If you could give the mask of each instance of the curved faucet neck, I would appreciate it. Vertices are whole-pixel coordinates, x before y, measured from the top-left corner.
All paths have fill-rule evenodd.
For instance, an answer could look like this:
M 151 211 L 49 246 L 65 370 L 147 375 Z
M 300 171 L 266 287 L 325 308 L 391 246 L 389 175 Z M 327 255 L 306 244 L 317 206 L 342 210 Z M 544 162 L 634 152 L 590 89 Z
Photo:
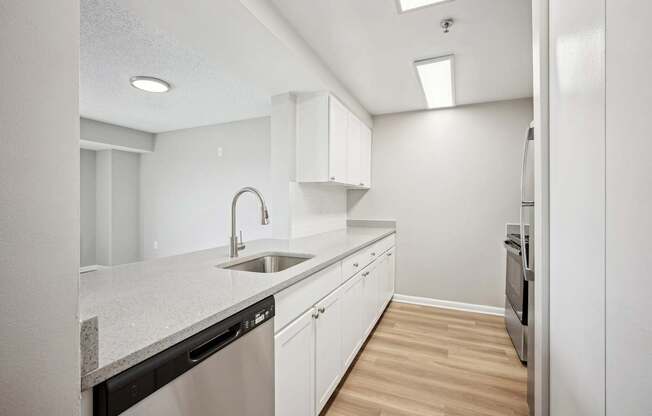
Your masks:
M 236 214 L 237 202 L 240 196 L 246 193 L 252 193 L 257 197 L 260 205 L 261 213 L 261 224 L 265 225 L 269 224 L 269 213 L 262 194 L 255 188 L 251 187 L 244 187 L 235 194 L 232 201 L 231 212 L 231 227 L 230 250 L 230 257 L 237 257 L 238 255 L 239 246 L 242 242 L 238 242 L 236 231 Z

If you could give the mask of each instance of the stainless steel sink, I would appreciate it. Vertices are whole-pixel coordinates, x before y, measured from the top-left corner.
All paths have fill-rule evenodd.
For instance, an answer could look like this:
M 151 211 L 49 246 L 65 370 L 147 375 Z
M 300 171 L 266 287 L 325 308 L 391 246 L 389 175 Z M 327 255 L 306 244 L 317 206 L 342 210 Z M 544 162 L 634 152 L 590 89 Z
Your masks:
M 312 255 L 288 253 L 264 253 L 251 257 L 233 260 L 216 266 L 223 269 L 234 270 L 256 273 L 274 273 L 282 271 L 297 265 L 315 256 Z

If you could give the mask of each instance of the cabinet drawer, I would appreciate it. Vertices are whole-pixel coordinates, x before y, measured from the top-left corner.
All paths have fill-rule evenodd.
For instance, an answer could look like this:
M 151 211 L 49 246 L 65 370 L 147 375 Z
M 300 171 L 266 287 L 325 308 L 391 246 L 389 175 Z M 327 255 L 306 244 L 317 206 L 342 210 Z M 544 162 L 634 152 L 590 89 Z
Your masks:
M 359 252 L 343 260 L 342 265 L 342 270 L 343 280 L 345 281 L 354 275 L 359 271 L 363 269 L 365 265 L 364 257 L 362 252 Z
M 303 313 L 329 293 L 336 289 L 342 282 L 342 274 L 341 263 L 337 263 L 299 282 L 280 292 L 275 295 L 276 308 L 274 324 L 275 328 L 275 332 L 277 332 Z
M 377 256 L 378 256 L 383 253 L 395 246 L 395 235 L 393 234 L 389 236 L 384 238 L 378 242 L 374 244 L 374 248 Z

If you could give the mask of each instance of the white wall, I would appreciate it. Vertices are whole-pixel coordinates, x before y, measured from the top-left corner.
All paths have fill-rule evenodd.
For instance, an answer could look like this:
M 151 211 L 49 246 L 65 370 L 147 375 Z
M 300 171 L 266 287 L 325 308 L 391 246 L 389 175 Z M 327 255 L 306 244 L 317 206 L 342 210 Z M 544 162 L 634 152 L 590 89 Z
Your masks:
M 605 343 L 604 332 L 605 318 L 604 301 L 605 291 L 605 107 L 604 38 L 605 6 L 604 0 L 550 0 L 550 249 L 550 415 L 605 415 Z
M 144 253 L 145 259 L 194 251 L 211 247 L 227 245 L 230 231 L 230 209 L 232 197 L 243 186 L 253 186 L 259 189 L 266 198 L 270 196 L 270 119 L 268 117 L 157 134 L 155 152 L 142 155 L 141 195 Z M 257 200 L 251 195 L 243 195 L 238 202 L 238 228 L 242 230 L 245 241 L 271 237 L 271 226 L 274 222 L 275 212 L 270 210 L 271 225 L 261 226 Z M 154 242 L 158 242 L 158 249 L 154 249 Z
M 78 111 L 79 1 L 39 2 L 0 0 L 0 73 L 0 191 L 0 414 L 4 416 L 27 415 L 79 415 L 80 382 L 78 300 L 80 246 L 79 205 L 79 116 Z
M 652 3 L 645 1 L 621 0 L 606 0 L 606 8 L 606 201 L 606 406 L 608 415 L 649 415 L 652 411 L 652 321 L 650 313 L 652 286 L 652 239 L 652 153 L 650 121 L 652 95 L 649 80 L 652 69 L 652 56 L 649 52 L 649 42 L 652 37 Z
M 290 186 L 291 238 L 297 238 L 346 228 L 347 214 L 347 190 L 340 186 L 331 186 L 327 184 L 304 184 L 293 182 Z
M 521 155 L 523 138 L 532 119 L 532 101 L 528 99 L 460 107 L 452 109 L 387 115 L 375 117 L 372 156 L 372 189 L 368 191 L 348 191 L 349 219 L 395 219 L 397 223 L 397 244 L 401 249 L 397 259 L 397 293 L 401 294 L 498 307 L 504 307 L 505 276 L 505 254 L 503 246 L 505 222 L 518 222 Z
M 95 228 L 96 214 L 96 151 L 80 149 L 80 156 L 80 243 L 81 247 L 80 260 L 80 266 L 88 266 L 96 264 L 96 232 Z

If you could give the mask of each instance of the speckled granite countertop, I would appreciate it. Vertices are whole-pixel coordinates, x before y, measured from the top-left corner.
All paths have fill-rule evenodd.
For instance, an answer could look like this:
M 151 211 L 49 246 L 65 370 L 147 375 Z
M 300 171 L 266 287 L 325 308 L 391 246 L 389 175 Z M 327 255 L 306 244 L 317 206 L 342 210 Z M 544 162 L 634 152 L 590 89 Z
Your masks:
M 80 318 L 84 320 L 97 316 L 99 331 L 99 347 L 98 368 L 82 375 L 82 390 L 90 388 L 194 334 L 253 304 L 284 289 L 308 276 L 393 233 L 393 228 L 350 227 L 345 230 L 330 232 L 292 240 L 262 240 L 246 242 L 248 248 L 240 253 L 242 258 L 269 251 L 309 254 L 316 256 L 283 272 L 264 275 L 216 268 L 215 266 L 228 261 L 228 246 L 186 254 L 123 265 L 83 274 L 80 281 Z

